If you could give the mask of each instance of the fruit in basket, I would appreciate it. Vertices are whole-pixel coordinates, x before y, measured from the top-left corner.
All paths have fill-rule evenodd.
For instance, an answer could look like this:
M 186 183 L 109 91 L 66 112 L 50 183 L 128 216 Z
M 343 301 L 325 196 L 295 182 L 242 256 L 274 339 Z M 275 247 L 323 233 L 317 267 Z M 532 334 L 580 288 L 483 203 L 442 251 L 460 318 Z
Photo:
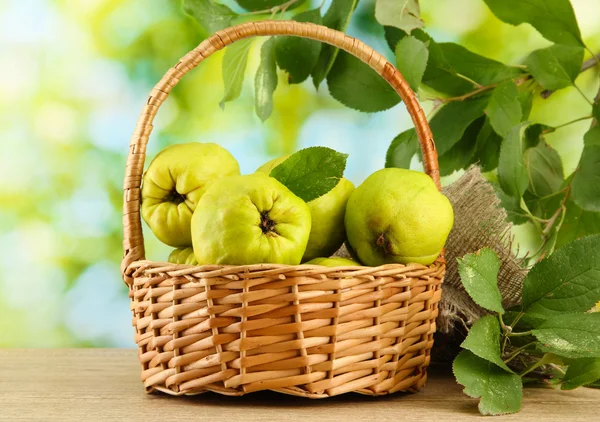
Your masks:
M 178 248 L 173 250 L 169 256 L 168 261 L 172 263 L 179 264 L 197 265 L 197 261 L 193 252 L 193 247 L 187 247 L 185 248 Z
M 141 210 L 143 218 L 156 236 L 161 242 L 174 247 L 183 247 L 190 246 L 192 242 L 191 237 L 190 224 L 193 212 L 198 202 L 212 181 L 225 176 L 240 174 L 239 166 L 234 157 L 226 150 L 218 145 L 211 143 L 188 143 L 171 146 L 163 150 L 154 158 L 143 177 Z
M 345 222 L 349 243 L 362 263 L 369 266 L 375 266 L 391 263 L 417 263 L 429 265 L 438 257 L 452 228 L 454 215 L 452 207 L 448 199 L 438 191 L 432 179 L 424 173 L 397 168 L 387 168 L 378 171 L 369 176 L 351 195 L 346 209 Z
M 339 182 L 334 188 L 324 195 L 308 202 L 308 206 L 311 212 L 312 221 L 312 225 L 308 243 L 302 260 L 305 261 L 318 257 L 332 255 L 343 243 L 346 236 L 344 224 L 344 220 L 346 204 L 350 195 L 354 189 L 354 185 L 347 179 L 341 178 Z M 257 172 L 262 172 L 269 174 L 272 169 L 287 159 L 290 155 L 277 158 L 266 163 L 257 169 Z
M 328 267 L 347 266 L 361 266 L 361 264 L 353 260 L 348 258 L 336 257 L 327 258 L 319 257 L 320 258 L 315 258 L 305 263 L 309 265 L 319 265 Z
M 216 180 L 207 190 L 200 200 L 193 215 L 191 225 L 194 252 L 199 264 L 221 264 L 244 265 L 263 263 L 285 264 L 296 265 L 300 263 L 309 238 L 311 223 L 310 211 L 306 203 L 277 180 L 259 172 L 251 175 L 233 176 Z

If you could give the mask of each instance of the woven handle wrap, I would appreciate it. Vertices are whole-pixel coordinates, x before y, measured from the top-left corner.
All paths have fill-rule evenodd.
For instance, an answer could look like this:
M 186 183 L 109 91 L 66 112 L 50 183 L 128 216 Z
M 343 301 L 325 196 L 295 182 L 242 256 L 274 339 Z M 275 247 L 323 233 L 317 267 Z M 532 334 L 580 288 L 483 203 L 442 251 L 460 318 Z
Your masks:
M 341 32 L 320 25 L 290 21 L 261 21 L 241 24 L 217 32 L 183 57 L 173 68 L 169 69 L 165 75 L 152 90 L 145 106 L 142 111 L 131 139 L 124 183 L 124 213 L 123 217 L 124 239 L 124 257 L 121 268 L 126 280 L 130 277 L 124 273 L 129 264 L 145 257 L 140 212 L 140 190 L 148 138 L 152 130 L 154 117 L 171 90 L 184 75 L 213 53 L 238 40 L 255 36 L 289 35 L 317 40 L 342 49 L 355 56 L 371 67 L 380 75 L 398 92 L 412 118 L 420 144 L 425 171 L 440 189 L 438 158 L 431 131 L 423 111 L 411 89 L 398 70 L 381 55 L 362 42 Z

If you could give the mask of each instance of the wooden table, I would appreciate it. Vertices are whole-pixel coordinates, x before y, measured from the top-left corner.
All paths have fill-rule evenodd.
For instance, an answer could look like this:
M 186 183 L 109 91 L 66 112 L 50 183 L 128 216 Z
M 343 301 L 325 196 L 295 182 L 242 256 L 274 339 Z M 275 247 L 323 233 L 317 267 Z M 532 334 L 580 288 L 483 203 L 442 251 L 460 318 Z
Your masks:
M 210 393 L 191 397 L 172 397 L 161 394 L 145 395 L 140 379 L 140 367 L 135 349 L 0 349 L 0 420 L 12 421 L 27 420 L 87 421 L 91 420 L 176 421 L 188 420 L 218 422 L 256 421 L 301 422 L 392 421 L 461 421 L 478 418 L 476 401 L 465 396 L 449 374 L 430 369 L 430 379 L 424 391 L 416 394 L 398 394 L 376 398 L 350 394 L 323 400 L 311 400 L 267 392 L 256 393 L 241 397 L 226 397 Z M 567 392 L 530 387 L 526 391 L 521 414 L 489 419 L 494 421 L 508 419 L 523 421 L 586 421 L 597 420 L 600 409 L 600 391 L 588 389 Z

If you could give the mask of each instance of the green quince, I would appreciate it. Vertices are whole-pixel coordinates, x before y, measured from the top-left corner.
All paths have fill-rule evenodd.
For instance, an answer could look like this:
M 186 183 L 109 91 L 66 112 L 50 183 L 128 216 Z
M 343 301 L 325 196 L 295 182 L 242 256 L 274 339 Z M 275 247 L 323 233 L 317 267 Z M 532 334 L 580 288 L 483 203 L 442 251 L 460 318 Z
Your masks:
M 193 247 L 187 247 L 185 248 L 178 248 L 173 250 L 169 256 L 168 261 L 172 263 L 177 264 L 197 265 L 197 261 L 193 252 Z
M 191 226 L 194 252 L 199 264 L 218 264 L 245 265 L 265 263 L 296 265 L 300 263 L 308 241 L 311 225 L 311 216 L 307 204 L 277 180 L 262 173 L 257 173 L 249 175 L 228 177 L 217 180 L 209 187 L 200 200 L 193 215 Z
M 369 176 L 351 195 L 346 209 L 345 224 L 349 243 L 361 262 L 369 266 L 377 266 L 389 263 L 419 263 L 425 265 L 433 263 L 440 253 L 452 228 L 454 216 L 452 207 L 448 199 L 438 191 L 432 179 L 424 173 L 396 168 L 387 168 L 378 171 Z
M 239 166 L 234 157 L 226 150 L 218 145 L 211 143 L 188 143 L 171 146 L 161 151 L 150 164 L 143 178 L 141 211 L 143 219 L 161 242 L 174 247 L 183 247 L 190 246 L 192 242 L 190 226 L 193 212 L 198 202 L 212 181 L 225 176 L 236 175 L 240 173 Z
M 320 258 L 315 258 L 305 263 L 305 264 L 310 265 L 319 265 L 328 267 L 347 266 L 361 266 L 361 264 L 351 259 L 347 258 L 337 257 L 333 257 L 329 258 L 319 257 Z
M 349 180 L 342 178 L 334 188 L 324 195 L 313 200 L 308 203 L 312 218 L 312 227 L 308 243 L 302 261 L 307 261 L 320 256 L 329 256 L 336 252 L 343 243 L 346 237 L 344 222 L 346 204 L 350 195 L 354 189 L 354 185 Z M 290 155 L 286 155 L 267 162 L 256 170 L 270 175 L 272 169 L 287 159 Z

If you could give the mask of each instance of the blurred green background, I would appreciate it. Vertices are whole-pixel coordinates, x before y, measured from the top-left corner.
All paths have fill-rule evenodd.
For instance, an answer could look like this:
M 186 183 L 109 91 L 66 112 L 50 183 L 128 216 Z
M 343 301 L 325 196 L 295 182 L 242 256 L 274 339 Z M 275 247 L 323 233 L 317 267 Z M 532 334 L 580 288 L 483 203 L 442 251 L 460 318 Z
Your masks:
M 122 183 L 128 143 L 138 115 L 152 87 L 170 66 L 207 35 L 191 18 L 183 13 L 180 0 L 0 0 L 0 199 L 0 347 L 13 347 L 134 346 L 127 291 L 119 272 L 122 236 L 121 219 Z M 278 155 L 311 145 L 325 145 L 350 154 L 346 176 L 356 184 L 384 164 L 385 152 L 392 138 L 412 124 L 402 104 L 377 114 L 362 114 L 345 108 L 331 98 L 323 86 L 317 94 L 311 82 L 290 86 L 281 73 L 272 117 L 264 124 L 254 115 L 252 89 L 253 77 L 247 77 L 241 98 L 221 110 L 218 105 L 223 93 L 220 52 L 183 79 L 159 112 L 148 150 L 148 159 L 168 144 L 193 141 L 216 142 L 230 150 L 239 161 L 243 172 L 251 172 L 262 163 Z M 438 41 L 458 41 L 477 53 L 509 63 L 517 63 L 530 51 L 550 44 L 527 25 L 513 27 L 497 21 L 481 0 L 421 0 L 422 16 L 430 33 Z M 565 89 L 545 101 L 537 98 L 531 121 L 558 124 L 589 114 L 589 107 L 575 89 Z M 590 122 L 580 122 L 550 135 L 547 139 L 561 154 L 566 174 L 573 172 L 583 148 L 582 137 Z M 374 1 L 362 0 L 348 31 L 392 58 L 373 17 Z M 584 39 L 592 51 L 600 51 L 600 6 L 597 0 L 572 0 Z M 146 248 L 149 259 L 165 260 L 170 251 L 146 232 Z M 576 82 L 591 98 L 596 91 L 597 72 L 585 72 Z M 524 252 L 536 245 L 527 225 L 514 228 Z M 247 75 L 253 75 L 258 62 L 259 43 L 254 43 Z M 455 174 L 444 179 L 445 184 L 459 176 Z

